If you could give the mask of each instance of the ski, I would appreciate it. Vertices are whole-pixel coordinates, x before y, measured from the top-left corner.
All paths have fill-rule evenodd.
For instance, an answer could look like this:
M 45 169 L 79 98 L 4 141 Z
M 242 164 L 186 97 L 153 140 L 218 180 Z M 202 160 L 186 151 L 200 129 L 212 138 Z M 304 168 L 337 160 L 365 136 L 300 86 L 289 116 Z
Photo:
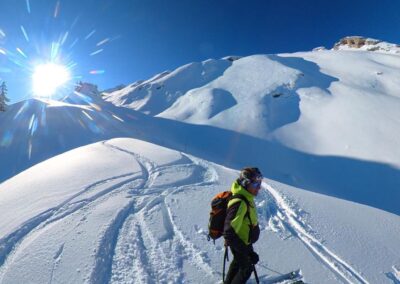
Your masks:
M 393 270 L 393 273 L 392 273 L 396 281 L 395 282 L 395 283 L 400 282 L 400 265 L 394 265 L 392 266 Z
M 302 277 L 302 276 L 299 268 L 298 270 L 292 271 L 288 273 L 278 275 L 265 278 L 261 281 L 261 283 L 270 284 L 280 284 L 278 283 L 285 284 L 303 284 Z

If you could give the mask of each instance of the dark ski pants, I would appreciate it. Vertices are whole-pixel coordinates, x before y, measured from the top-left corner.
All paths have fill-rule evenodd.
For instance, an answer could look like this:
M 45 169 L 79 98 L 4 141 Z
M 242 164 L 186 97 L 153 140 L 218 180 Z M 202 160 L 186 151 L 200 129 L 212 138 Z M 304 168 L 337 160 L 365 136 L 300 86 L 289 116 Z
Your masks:
M 233 255 L 233 259 L 230 265 L 224 284 L 245 284 L 246 282 L 250 277 L 253 271 L 253 267 L 250 261 L 250 258 L 247 252 L 245 253 L 242 252 L 235 249 L 231 247 L 231 250 Z

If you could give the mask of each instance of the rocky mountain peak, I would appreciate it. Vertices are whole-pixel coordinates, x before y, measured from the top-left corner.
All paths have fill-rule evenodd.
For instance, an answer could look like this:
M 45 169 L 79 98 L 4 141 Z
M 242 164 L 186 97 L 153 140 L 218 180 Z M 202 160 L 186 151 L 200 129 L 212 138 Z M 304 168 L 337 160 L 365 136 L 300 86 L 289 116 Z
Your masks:
M 389 53 L 400 53 L 400 45 L 386 42 L 381 40 L 370 38 L 359 36 L 348 36 L 341 39 L 333 46 L 332 50 L 356 50 L 371 51 L 375 51 Z

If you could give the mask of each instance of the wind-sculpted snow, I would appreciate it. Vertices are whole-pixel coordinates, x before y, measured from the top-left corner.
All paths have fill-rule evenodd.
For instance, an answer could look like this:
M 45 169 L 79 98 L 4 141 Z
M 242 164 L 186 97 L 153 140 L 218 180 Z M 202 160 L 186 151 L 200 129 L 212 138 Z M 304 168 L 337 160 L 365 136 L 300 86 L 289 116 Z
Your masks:
M 299 116 L 299 100 L 296 91 L 296 82 L 304 75 L 298 70 L 286 66 L 268 56 L 258 55 L 242 58 L 236 61 L 225 71 L 223 75 L 203 86 L 189 91 L 178 99 L 172 106 L 157 116 L 191 123 L 212 125 L 252 135 L 258 137 L 265 137 L 276 128 L 297 120 Z M 290 97 L 291 104 L 287 105 L 286 97 Z M 281 112 L 282 105 L 286 106 L 284 112 Z M 283 95 L 280 99 L 276 97 Z
M 76 149 L 42 163 L 3 183 L 0 187 L 0 202 L 5 201 L 11 205 L 0 207 L 0 283 L 217 283 L 221 280 L 223 244 L 220 239 L 215 244 L 207 241 L 207 225 L 210 199 L 218 192 L 228 189 L 237 172 L 186 154 L 133 139 L 115 139 Z M 387 283 L 398 274 L 391 268 L 397 266 L 400 228 L 397 216 L 326 197 L 326 215 L 337 217 L 336 207 L 343 207 L 352 212 L 359 211 L 359 215 L 348 219 L 356 235 L 345 240 L 330 235 L 319 222 L 318 213 L 312 208 L 316 206 L 304 202 L 304 192 L 299 189 L 295 192 L 265 179 L 263 185 L 265 189 L 256 199 L 262 231 L 260 240 L 255 246 L 261 257 L 261 264 L 258 268 L 260 277 L 266 284 L 278 278 L 280 274 L 299 269 L 306 280 L 312 283 L 332 283 Z M 369 231 L 361 231 L 363 220 L 373 218 L 391 230 L 370 240 Z M 333 229 L 346 236 L 350 235 L 339 224 L 332 222 Z M 379 260 L 378 253 L 388 247 L 392 249 L 392 254 L 385 252 L 385 261 Z M 307 200 L 321 198 L 308 192 Z M 380 226 L 371 224 L 371 230 L 378 230 Z M 356 242 L 364 242 L 362 251 Z M 57 188 L 51 182 L 57 178 Z
M 105 100 L 112 102 L 116 105 L 121 105 L 152 115 L 157 115 L 170 107 L 178 99 L 188 91 L 202 86 L 222 75 L 223 73 L 232 63 L 228 60 L 210 60 L 202 62 L 194 62 L 178 68 L 172 72 L 164 72 L 146 81 L 140 81 L 112 93 L 104 93 Z

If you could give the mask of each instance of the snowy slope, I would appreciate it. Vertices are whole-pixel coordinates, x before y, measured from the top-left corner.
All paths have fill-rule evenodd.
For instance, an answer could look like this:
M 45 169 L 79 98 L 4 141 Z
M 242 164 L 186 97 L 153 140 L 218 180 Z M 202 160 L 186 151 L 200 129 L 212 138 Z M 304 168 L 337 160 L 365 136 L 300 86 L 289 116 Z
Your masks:
M 237 169 L 247 165 L 258 165 L 268 178 L 301 188 L 365 204 L 391 212 L 400 213 L 397 201 L 400 197 L 399 186 L 400 172 L 391 166 L 381 163 L 336 156 L 322 156 L 302 152 L 272 141 L 265 140 L 248 135 L 216 127 L 184 123 L 178 121 L 148 116 L 132 110 L 113 106 L 109 103 L 95 104 L 76 100 L 78 104 L 32 100 L 25 102 L 27 106 L 19 110 L 14 108 L 2 115 L 4 126 L 0 130 L 3 144 L 0 148 L 0 164 L 2 178 L 8 178 L 36 163 L 73 148 L 93 142 L 116 137 L 133 137 L 175 149 L 224 165 Z M 15 118 L 15 112 L 20 114 Z
M 220 76 L 226 68 L 230 67 L 230 60 L 208 60 L 200 63 L 194 62 L 178 68 L 172 72 L 167 71 L 159 74 L 148 80 L 136 82 L 120 90 L 113 92 L 104 92 L 105 99 L 111 101 L 116 105 L 124 105 L 136 110 L 139 110 L 147 114 L 154 115 L 159 113 L 170 106 L 181 96 L 189 90 L 202 86 Z
M 104 139 L 112 137 L 117 134 L 123 137 L 123 129 L 125 129 L 121 121 L 114 117 L 112 113 L 105 111 L 98 111 L 102 105 L 90 103 L 70 103 L 50 100 L 30 99 L 10 106 L 8 111 L 0 114 L 0 154 L 1 158 L 0 165 L 0 181 L 10 177 L 31 166 L 41 161 L 70 149 Z
M 105 99 L 117 105 L 121 105 L 137 110 L 146 109 L 146 113 L 155 114 L 159 117 L 202 125 L 208 125 L 230 130 L 286 145 L 300 151 L 320 155 L 332 155 L 384 163 L 400 167 L 400 151 L 397 145 L 400 140 L 400 135 L 398 131 L 400 99 L 399 93 L 400 83 L 398 72 L 400 65 L 400 56 L 387 53 L 372 52 L 352 47 L 351 51 L 335 50 L 272 55 L 256 55 L 236 59 L 232 62 L 225 58 L 226 64 L 215 64 L 222 61 L 209 60 L 195 65 L 200 66 L 212 63 L 219 71 L 210 72 L 210 80 L 198 86 L 200 81 L 209 71 L 205 69 L 194 74 L 187 66 L 178 69 L 167 76 L 158 76 L 157 84 L 163 87 L 158 94 L 146 92 L 146 97 L 157 97 L 160 102 L 157 106 L 137 98 L 139 91 L 130 87 L 106 95 Z M 182 93 L 170 101 L 168 95 L 176 92 L 176 87 L 168 87 L 182 78 Z M 120 100 L 122 95 L 129 103 Z M 197 86 L 190 88 L 191 83 Z
M 289 54 L 267 55 L 255 55 L 232 60 L 224 59 L 231 65 L 220 67 L 220 75 L 202 86 L 188 90 L 178 96 L 172 105 L 166 98 L 169 93 L 168 84 L 174 76 L 158 76 L 157 82 L 163 86 L 157 98 L 162 101 L 154 110 L 142 100 L 140 108 L 134 105 L 138 90 L 123 89 L 106 95 L 106 101 L 137 110 L 145 109 L 158 117 L 190 124 L 192 129 L 185 138 L 172 138 L 168 133 L 161 135 L 166 140 L 179 140 L 190 147 L 177 148 L 165 142 L 170 147 L 183 150 L 212 161 L 235 168 L 248 164 L 256 164 L 263 168 L 269 177 L 287 184 L 365 204 L 399 214 L 400 161 L 399 135 L 400 107 L 398 71 L 400 67 L 400 56 L 388 53 L 365 51 L 329 50 Z M 190 80 L 185 81 L 186 86 L 190 86 L 190 81 L 199 82 L 201 75 L 191 73 Z M 122 94 L 131 101 L 128 105 L 118 98 Z M 184 78 L 185 67 L 175 70 Z M 201 142 L 208 151 L 204 152 L 201 148 Z
M 400 151 L 396 145 L 400 140 L 400 135 L 398 131 L 400 101 L 399 97 L 400 81 L 398 74 L 400 66 L 400 57 L 395 55 L 379 54 L 364 52 L 322 51 L 271 56 L 262 55 L 247 57 L 237 60 L 223 75 L 207 85 L 188 92 L 172 106 L 158 116 L 192 123 L 212 125 L 266 139 L 272 139 L 298 150 L 319 155 L 336 155 L 381 162 L 400 166 Z
M 0 283 L 200 283 L 219 283 L 221 276 L 223 248 L 221 240 L 214 245 L 206 240 L 206 230 L 209 201 L 214 194 L 227 188 L 237 175 L 236 171 L 182 153 L 134 139 L 113 139 L 72 150 L 35 166 L 1 184 L 0 191 Z M 398 216 L 365 206 L 308 192 L 265 179 L 263 185 L 264 189 L 256 199 L 262 229 L 261 238 L 255 246 L 263 261 L 257 269 L 265 284 L 276 274 L 264 267 L 284 273 L 299 267 L 307 283 L 396 283 L 396 273 L 392 267 L 400 265 L 400 224 Z

